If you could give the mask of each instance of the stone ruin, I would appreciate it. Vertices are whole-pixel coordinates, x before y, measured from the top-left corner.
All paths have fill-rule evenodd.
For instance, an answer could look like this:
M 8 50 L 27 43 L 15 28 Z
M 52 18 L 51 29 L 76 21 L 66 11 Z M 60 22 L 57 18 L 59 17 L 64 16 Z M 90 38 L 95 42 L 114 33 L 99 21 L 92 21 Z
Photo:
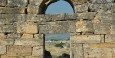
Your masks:
M 70 42 L 71 48 L 70 58 L 115 58 L 115 0 L 67 0 L 68 3 L 70 3 L 74 10 L 74 14 L 63 14 L 45 15 L 45 12 L 49 4 L 50 5 L 52 3 L 57 2 L 53 0 L 0 0 L 0 58 L 40 58 L 44 57 L 44 38 L 45 34 L 62 33 L 67 32 L 71 34 L 70 38 L 71 44 Z

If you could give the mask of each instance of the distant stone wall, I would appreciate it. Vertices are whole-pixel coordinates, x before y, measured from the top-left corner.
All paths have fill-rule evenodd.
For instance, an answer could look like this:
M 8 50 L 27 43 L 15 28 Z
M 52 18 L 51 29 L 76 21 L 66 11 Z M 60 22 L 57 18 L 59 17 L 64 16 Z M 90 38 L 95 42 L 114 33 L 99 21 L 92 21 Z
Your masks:
M 62 14 L 48 15 L 44 15 L 44 11 L 47 9 L 42 7 L 47 7 L 48 4 L 54 0 L 43 0 L 45 1 L 39 0 L 0 0 L 0 43 L 0 58 L 41 58 L 43 57 L 44 43 L 44 34 L 49 33 L 63 33 L 68 32 L 72 35 L 70 36 L 71 44 L 71 58 L 115 58 L 115 15 L 115 1 L 113 0 L 66 0 L 69 1 L 73 8 L 75 13 L 73 14 Z

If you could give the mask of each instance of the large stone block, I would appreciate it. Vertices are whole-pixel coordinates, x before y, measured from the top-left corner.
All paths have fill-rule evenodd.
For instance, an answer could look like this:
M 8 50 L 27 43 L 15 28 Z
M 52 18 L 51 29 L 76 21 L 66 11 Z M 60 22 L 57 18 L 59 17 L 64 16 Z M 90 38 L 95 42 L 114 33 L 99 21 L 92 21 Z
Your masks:
M 6 52 L 6 46 L 0 46 L 0 54 L 5 54 Z
M 24 38 L 16 39 L 14 45 L 23 45 L 23 46 L 27 45 L 34 46 L 43 45 L 43 35 L 39 35 L 41 34 L 37 35 L 38 34 L 34 35 L 36 37 L 34 38 Z
M 110 34 L 110 25 L 107 23 L 96 23 L 98 24 L 94 24 L 93 23 L 95 32 L 93 33 L 98 34 Z
M 89 0 L 90 3 L 101 4 L 107 3 L 111 3 L 115 1 L 113 0 Z
M 40 27 L 40 30 L 39 31 L 40 33 L 45 33 L 46 34 L 46 33 L 65 33 L 65 32 L 71 32 L 73 29 L 71 29 L 72 27 L 73 26 L 74 29 L 74 26 L 71 23 L 74 23 L 72 21 L 54 21 L 54 22 L 46 22 L 44 25 L 41 25 L 39 26 Z M 71 30 L 70 30 L 71 29 Z
M 77 18 L 77 14 L 73 14 L 75 13 L 71 14 L 65 14 L 65 18 L 63 19 L 68 20 L 76 20 Z
M 104 42 L 104 35 L 74 35 L 70 37 L 72 43 L 99 43 Z
M 14 44 L 14 40 L 12 39 L 0 39 L 0 45 L 13 45 Z
M 0 32 L 8 33 L 13 32 L 11 33 L 16 32 L 16 28 L 12 25 L 0 25 Z
M 105 35 L 105 42 L 110 43 L 115 43 L 115 35 L 113 34 L 111 35 Z
M 31 0 L 29 1 L 31 5 L 41 6 L 39 5 L 41 4 L 43 0 Z
M 17 23 L 17 33 L 22 33 L 29 34 L 33 34 L 38 33 L 38 24 L 33 22 L 23 22 L 21 23 Z
M 1 58 L 3 58 L 17 58 L 13 56 L 13 57 L 12 56 L 2 55 L 1 54 Z
M 84 58 L 112 58 L 112 49 L 110 48 L 102 48 L 104 49 L 98 48 L 84 48 Z
M 23 7 L 9 8 L 10 7 L 0 7 L 0 13 L 4 13 L 2 14 L 6 13 L 11 14 L 9 13 L 14 14 L 19 14 L 17 13 L 21 14 L 25 13 L 25 8 Z
M 86 3 L 89 1 L 87 0 L 72 0 L 72 3 L 75 5 Z
M 93 4 L 89 3 L 89 12 L 101 12 L 99 13 L 104 12 L 108 12 L 106 11 L 110 12 L 112 4 L 111 3 L 101 4 Z
M 75 13 L 77 13 L 88 12 L 88 4 L 86 2 L 85 4 L 77 5 L 75 7 Z
M 86 12 L 84 13 L 77 13 L 77 14 L 78 17 L 76 18 L 80 19 L 93 20 L 96 15 L 96 12 Z
M 22 7 L 27 5 L 28 1 L 29 0 L 8 0 L 7 5 L 7 6 L 14 7 Z
M 6 6 L 7 0 L 0 0 L 0 6 Z
M 7 55 L 10 56 L 31 56 L 32 51 L 32 47 L 30 46 L 7 46 Z
M 114 14 L 115 12 L 115 3 L 113 3 L 111 9 Z
M 29 39 L 30 38 L 34 38 L 33 34 L 23 34 L 21 38 Z
M 70 51 L 71 55 L 71 58 L 83 58 L 83 49 L 82 44 L 71 44 L 71 53 Z
M 79 20 L 81 21 L 77 21 L 76 24 L 76 32 L 81 32 L 85 33 L 90 32 L 94 32 L 94 30 L 93 23 L 90 21 L 85 21 Z
M 14 20 L 12 19 L 0 19 L 0 24 L 13 24 L 14 22 Z
M 39 56 L 40 57 L 41 56 L 42 58 L 43 54 L 43 46 L 36 46 L 38 47 L 33 47 L 32 56 Z
M 39 8 L 38 6 L 32 5 L 28 5 L 28 6 L 27 10 L 28 14 L 38 14 Z

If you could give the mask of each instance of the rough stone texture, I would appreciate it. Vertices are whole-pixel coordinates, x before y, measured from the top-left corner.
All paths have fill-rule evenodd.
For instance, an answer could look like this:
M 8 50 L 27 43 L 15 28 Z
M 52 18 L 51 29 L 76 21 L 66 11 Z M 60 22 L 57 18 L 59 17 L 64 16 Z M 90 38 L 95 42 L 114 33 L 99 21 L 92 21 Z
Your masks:
M 33 34 L 38 33 L 38 27 L 37 23 L 31 22 L 23 22 L 25 23 L 20 23 L 16 25 L 20 27 L 17 27 L 17 33 L 28 33 Z M 20 26 L 20 24 L 21 24 L 21 25 Z
M 1 57 L 0 58 L 43 58 L 44 42 L 45 34 L 51 33 L 49 34 L 60 33 L 70 33 L 70 54 L 71 58 L 115 58 L 115 14 L 115 0 L 67 0 L 67 1 L 72 7 L 74 11 L 74 13 L 72 14 L 62 13 L 64 14 L 44 14 L 45 10 L 47 10 L 47 6 L 55 1 L 51 0 L 28 0 L 0 0 L 0 55 Z M 61 54 L 62 50 L 61 52 L 58 52 Z M 51 12 L 53 10 L 52 8 Z
M 94 31 L 93 27 L 94 29 L 93 24 L 91 21 L 85 21 L 79 20 L 81 21 L 77 21 L 76 24 L 76 32 L 94 32 Z
M 7 13 L 8 13 L 11 14 L 9 13 L 13 14 L 20 13 L 21 14 L 25 13 L 25 8 L 23 7 L 12 8 L 0 7 L 0 13 L 4 13 L 2 14 Z
M 83 58 L 83 49 L 82 44 L 71 44 L 71 58 Z
M 0 6 L 5 6 L 7 1 L 8 0 L 0 0 Z
M 104 41 L 104 36 L 102 35 L 75 35 L 70 37 L 72 43 L 100 43 Z
M 8 0 L 7 2 L 7 6 L 14 7 L 19 7 L 26 6 L 28 2 L 27 0 Z
M 33 56 L 35 56 L 42 57 L 43 53 L 43 46 L 36 46 L 38 47 L 33 47 L 32 57 Z
M 6 52 L 6 46 L 0 46 L 0 54 L 5 54 Z
M 10 56 L 30 56 L 32 51 L 32 47 L 30 46 L 17 46 L 13 45 L 15 46 L 7 46 L 7 55 Z

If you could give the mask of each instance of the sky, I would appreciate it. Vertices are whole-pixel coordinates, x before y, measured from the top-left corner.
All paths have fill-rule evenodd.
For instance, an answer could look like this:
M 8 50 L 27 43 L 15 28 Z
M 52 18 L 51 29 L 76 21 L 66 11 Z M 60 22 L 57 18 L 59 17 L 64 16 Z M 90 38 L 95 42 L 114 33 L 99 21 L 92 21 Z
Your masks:
M 73 9 L 69 3 L 65 1 L 61 0 L 60 1 L 50 4 L 47 9 L 45 13 L 46 14 L 56 14 L 67 13 L 71 14 L 69 13 L 74 13 Z M 70 35 L 69 33 L 63 33 L 61 34 L 46 34 L 45 38 L 46 42 L 48 40 L 55 39 L 58 40 L 56 39 L 61 40 L 69 39 Z

